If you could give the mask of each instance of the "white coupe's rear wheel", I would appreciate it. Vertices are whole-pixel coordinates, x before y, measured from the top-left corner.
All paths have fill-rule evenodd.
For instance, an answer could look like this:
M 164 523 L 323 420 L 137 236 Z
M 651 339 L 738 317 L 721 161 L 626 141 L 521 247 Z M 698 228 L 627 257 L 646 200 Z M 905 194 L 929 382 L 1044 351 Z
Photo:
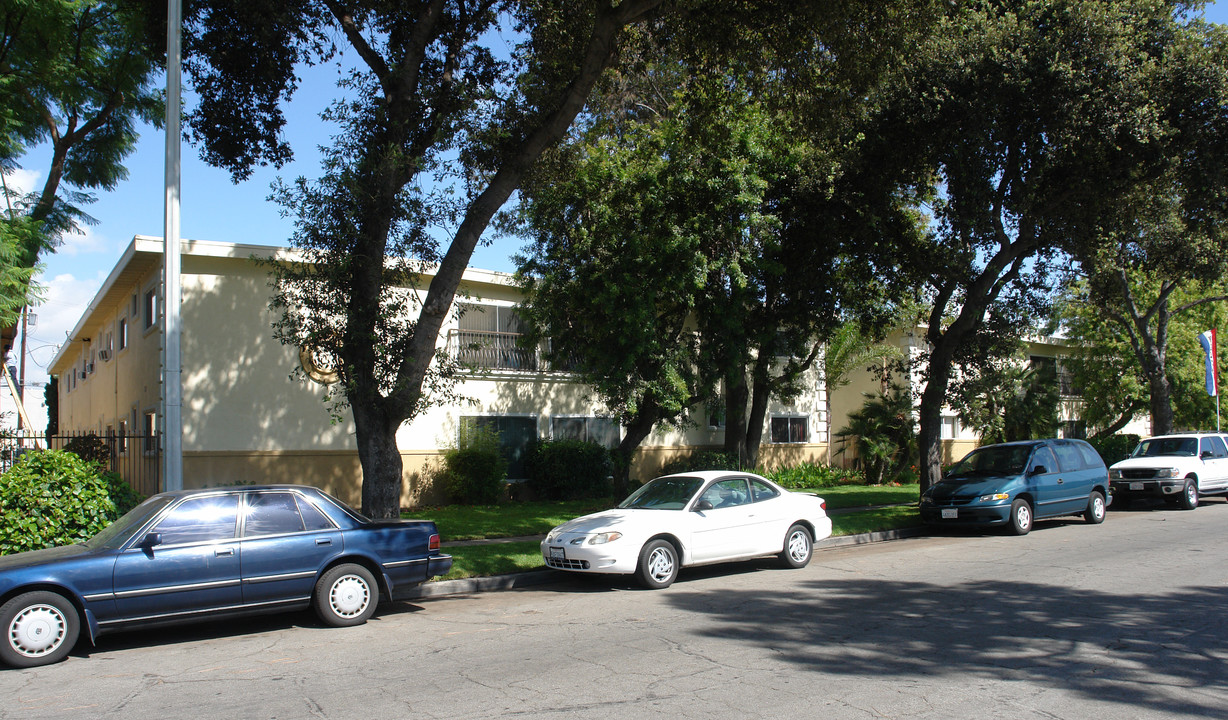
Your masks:
M 808 530 L 803 525 L 794 525 L 789 528 L 785 538 L 784 548 L 780 556 L 781 561 L 789 568 L 801 568 L 807 565 L 812 555 L 812 539 Z

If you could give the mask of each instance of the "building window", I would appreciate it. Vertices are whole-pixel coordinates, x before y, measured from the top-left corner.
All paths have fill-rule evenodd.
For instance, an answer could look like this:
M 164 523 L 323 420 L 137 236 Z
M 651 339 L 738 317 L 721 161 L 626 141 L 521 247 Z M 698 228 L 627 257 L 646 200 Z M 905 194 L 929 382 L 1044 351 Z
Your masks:
M 122 419 L 118 421 L 118 427 L 115 447 L 117 454 L 123 455 L 127 453 L 128 438 L 129 432 L 128 423 L 126 419 Z
M 473 428 L 497 433 L 500 451 L 508 463 L 507 475 L 509 479 L 522 479 L 526 477 L 525 462 L 529 448 L 537 439 L 537 421 L 535 417 L 521 416 L 462 416 L 460 420 L 460 429 L 462 434 Z
M 537 355 L 534 349 L 520 347 L 520 339 L 523 333 L 523 322 L 515 307 L 473 303 L 461 303 L 457 330 L 451 333 L 456 356 L 461 362 L 477 368 L 521 370 L 537 370 Z
M 941 419 L 941 439 L 953 439 L 958 438 L 961 428 L 958 416 L 943 416 Z
M 121 350 L 125 349 L 128 345 L 128 320 L 125 318 L 120 318 L 118 326 L 118 349 Z
M 1070 420 L 1062 422 L 1062 432 L 1061 437 L 1065 438 L 1080 439 L 1086 439 L 1087 435 L 1087 431 L 1086 422 L 1082 420 Z
M 157 323 L 158 317 L 158 297 L 156 288 L 152 288 L 146 292 L 144 298 L 144 329 L 150 329 Z
M 557 416 L 551 418 L 551 438 L 555 440 L 578 440 L 596 443 L 607 448 L 616 448 L 620 441 L 620 430 L 617 421 L 612 418 L 604 417 L 573 417 Z
M 771 438 L 772 443 L 806 443 L 809 436 L 807 417 L 773 417 L 770 424 Z
M 155 411 L 150 410 L 144 413 L 142 431 L 144 436 L 143 441 L 143 452 L 149 455 L 157 454 L 159 450 L 158 425 L 158 417 Z

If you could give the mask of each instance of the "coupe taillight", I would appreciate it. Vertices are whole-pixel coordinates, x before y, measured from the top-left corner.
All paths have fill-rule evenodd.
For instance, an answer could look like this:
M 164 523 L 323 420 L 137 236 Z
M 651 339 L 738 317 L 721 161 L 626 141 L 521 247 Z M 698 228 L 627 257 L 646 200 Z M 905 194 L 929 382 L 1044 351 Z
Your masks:
M 428 549 L 432 551 L 439 550 L 441 546 L 441 542 L 440 535 L 436 534 L 432 534 L 429 539 Z

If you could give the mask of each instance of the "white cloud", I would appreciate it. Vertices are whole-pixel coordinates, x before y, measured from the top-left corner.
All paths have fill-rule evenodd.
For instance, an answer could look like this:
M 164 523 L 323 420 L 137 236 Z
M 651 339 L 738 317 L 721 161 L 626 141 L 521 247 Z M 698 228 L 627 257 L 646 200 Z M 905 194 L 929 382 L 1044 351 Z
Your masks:
M 69 256 L 76 256 L 83 253 L 98 253 L 107 252 L 111 249 L 109 240 L 103 235 L 96 232 L 89 226 L 82 226 L 78 231 L 69 233 L 64 236 L 62 245 L 56 248 L 56 252 Z
M 4 173 L 4 182 L 10 191 L 16 191 L 24 194 L 30 192 L 39 187 L 42 183 L 42 174 L 40 171 L 28 170 L 23 168 L 19 168 Z
M 28 330 L 25 376 L 27 387 L 25 398 L 27 411 L 33 428 L 40 431 L 46 427 L 46 409 L 44 403 L 43 388 L 48 379 L 47 367 L 100 288 L 105 279 L 105 273 L 99 272 L 93 277 L 79 278 L 70 273 L 61 273 L 49 278 L 41 275 L 36 280 L 43 287 L 44 301 L 30 311 L 37 317 L 36 324 Z M 0 397 L 0 413 L 5 427 L 15 427 L 15 406 L 5 385 Z M 17 365 L 18 347 L 9 356 L 9 364 Z

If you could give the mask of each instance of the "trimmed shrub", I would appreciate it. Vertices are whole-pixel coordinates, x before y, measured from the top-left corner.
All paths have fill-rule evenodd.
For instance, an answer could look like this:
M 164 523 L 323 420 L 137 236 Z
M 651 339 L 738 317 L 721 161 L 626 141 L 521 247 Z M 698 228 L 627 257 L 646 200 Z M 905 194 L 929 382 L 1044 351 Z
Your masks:
M 665 475 L 706 470 L 735 470 L 740 469 L 737 457 L 728 453 L 713 451 L 696 451 L 668 462 L 663 467 L 660 474 Z
M 102 471 L 97 464 L 84 460 L 70 452 L 59 449 L 26 453 L 14 467 L 0 476 L 0 553 L 7 554 L 81 542 L 100 531 L 137 503 L 141 498 L 116 474 Z
M 91 432 L 86 435 L 73 437 L 64 445 L 63 450 L 74 453 L 83 460 L 94 463 L 105 469 L 111 458 L 111 453 L 106 443 L 96 434 Z
M 1087 442 L 1096 450 L 1107 465 L 1111 465 L 1127 458 L 1141 438 L 1137 435 L 1131 434 L 1116 434 L 1098 438 L 1088 438 Z
M 797 466 L 780 468 L 772 471 L 761 471 L 760 474 L 788 489 L 801 489 L 826 488 L 844 485 L 866 485 L 867 481 L 864 473 L 859 470 L 847 469 L 806 462 Z
M 475 505 L 495 504 L 504 496 L 507 463 L 500 452 L 497 432 L 479 429 L 474 429 L 463 433 L 459 447 L 445 451 L 443 458 L 443 467 L 437 479 L 453 503 Z
M 531 450 L 527 458 L 526 466 L 528 476 L 527 485 L 537 500 L 569 500 L 610 496 L 612 491 L 613 462 L 609 451 L 596 443 L 578 440 L 558 440 L 538 443 Z

